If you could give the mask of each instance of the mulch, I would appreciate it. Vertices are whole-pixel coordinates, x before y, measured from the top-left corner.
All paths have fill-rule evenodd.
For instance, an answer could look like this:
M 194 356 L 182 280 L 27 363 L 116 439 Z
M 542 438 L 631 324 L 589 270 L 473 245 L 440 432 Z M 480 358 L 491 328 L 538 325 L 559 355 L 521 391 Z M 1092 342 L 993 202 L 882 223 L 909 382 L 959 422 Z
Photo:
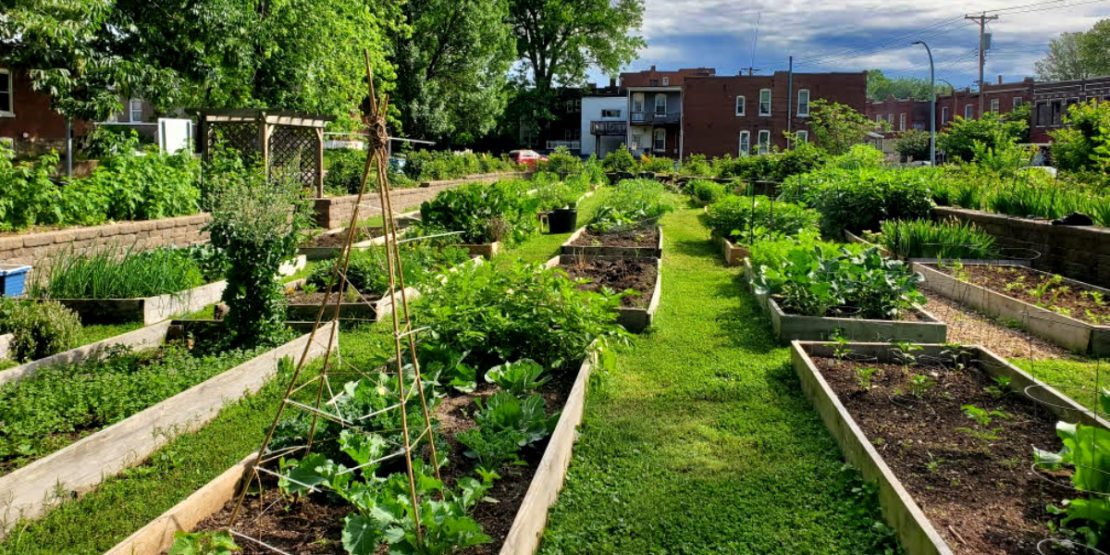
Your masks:
M 1047 525 L 1053 518 L 1044 511 L 1047 504 L 1056 504 L 1069 495 L 1066 476 L 1038 476 L 1032 469 L 1032 446 L 1055 451 L 1062 445 L 1055 433 L 1056 417 L 1017 391 L 997 397 L 984 390 L 995 383 L 978 368 L 946 369 L 938 363 L 907 365 L 871 362 L 850 355 L 842 359 L 816 357 L 814 362 L 864 433 L 949 545 L 958 553 L 1015 554 L 1036 553 L 1036 543 L 1051 535 Z M 961 409 L 965 405 L 999 411 L 986 426 L 973 422 Z M 911 377 L 925 374 L 936 384 L 914 397 Z M 856 370 L 866 368 L 877 368 L 868 390 L 863 388 Z
M 572 279 L 587 279 L 589 283 L 583 283 L 580 288 L 592 291 L 599 291 L 604 289 L 615 292 L 631 290 L 636 293 L 622 297 L 622 307 L 648 307 L 658 276 L 658 272 L 654 259 L 594 258 L 582 257 L 561 266 Z

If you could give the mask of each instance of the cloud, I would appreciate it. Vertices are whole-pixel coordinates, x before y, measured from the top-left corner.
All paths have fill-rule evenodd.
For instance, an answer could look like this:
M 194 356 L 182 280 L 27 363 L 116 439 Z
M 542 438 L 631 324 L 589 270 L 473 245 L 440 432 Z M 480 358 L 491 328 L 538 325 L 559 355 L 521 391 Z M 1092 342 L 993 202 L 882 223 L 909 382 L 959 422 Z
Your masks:
M 794 55 L 797 71 L 855 71 L 878 67 L 893 75 L 928 76 L 928 62 L 921 47 L 909 45 L 915 40 L 924 40 L 932 46 L 938 74 L 962 87 L 977 78 L 977 24 L 962 18 L 966 10 L 995 10 L 1033 3 L 1013 0 L 982 0 L 970 5 L 963 2 L 921 2 L 917 0 L 839 0 L 834 3 L 796 0 L 647 0 L 641 33 L 648 45 L 630 68 L 639 69 L 654 64 L 664 68 L 714 66 L 720 74 L 731 74 L 751 64 L 765 72 L 786 68 L 788 56 Z M 1020 9 L 999 12 L 1000 19 L 987 25 L 993 36 L 993 46 L 987 57 L 987 75 L 1004 74 L 1010 80 L 1033 74 L 1033 63 L 1043 55 L 1049 41 L 1063 32 L 1087 30 L 1101 18 L 1110 17 L 1109 4 L 1078 0 L 1059 0 L 1059 9 L 1030 12 Z M 756 48 L 752 57 L 752 43 L 757 27 Z

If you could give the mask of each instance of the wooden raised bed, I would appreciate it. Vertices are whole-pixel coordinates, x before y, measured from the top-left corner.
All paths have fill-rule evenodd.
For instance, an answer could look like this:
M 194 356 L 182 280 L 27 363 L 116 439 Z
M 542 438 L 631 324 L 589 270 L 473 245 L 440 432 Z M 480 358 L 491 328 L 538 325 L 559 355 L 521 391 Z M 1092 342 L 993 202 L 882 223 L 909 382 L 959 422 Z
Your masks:
M 656 245 L 648 246 L 629 247 L 619 246 L 583 245 L 573 244 L 587 234 L 587 226 L 581 227 L 564 242 L 561 247 L 561 254 L 572 255 L 593 256 L 661 258 L 663 250 L 663 233 L 660 226 L 654 225 L 657 235 Z
M 481 257 L 487 259 L 491 259 L 501 251 L 502 247 L 502 242 L 496 241 L 492 243 L 480 244 L 463 244 L 457 245 L 461 248 L 465 248 L 472 257 Z
M 750 290 L 761 307 L 768 312 L 776 338 L 781 341 L 804 340 L 826 340 L 838 335 L 847 339 L 859 341 L 904 341 L 928 343 L 944 343 L 947 336 L 947 325 L 921 306 L 914 305 L 914 312 L 919 321 L 902 321 L 855 318 L 807 316 L 787 314 L 769 294 L 757 292 L 754 283 L 755 276 L 749 259 L 745 259 L 744 264 Z
M 722 255 L 727 266 L 739 266 L 743 265 L 745 259 L 750 256 L 750 250 L 748 246 L 734 244 L 728 239 L 712 233 L 711 237 L 714 243 L 720 247 Z
M 54 365 L 75 363 L 100 357 L 105 351 L 114 346 L 125 346 L 135 349 L 139 349 L 159 345 L 164 341 L 171 322 L 166 320 L 161 322 L 86 345 L 0 371 L 0 385 L 28 377 L 41 368 Z
M 10 332 L 5 334 L 0 334 L 0 359 L 7 359 L 10 355 L 10 347 L 14 337 Z M 1 380 L 0 383 L 4 383 Z
M 592 354 L 583 361 L 562 411 L 556 427 L 550 438 L 500 551 L 501 555 L 533 554 L 537 550 L 546 524 L 548 510 L 554 503 L 564 483 L 577 435 L 577 427 L 582 421 L 585 398 L 591 372 L 596 361 Z M 177 531 L 190 531 L 200 522 L 219 511 L 236 493 L 242 479 L 249 475 L 248 471 L 257 456 L 252 454 L 109 550 L 105 555 L 159 555 L 169 548 Z
M 276 374 L 281 358 L 301 356 L 309 339 L 308 334 L 260 355 L 46 456 L 0 477 L 0 516 L 0 535 L 5 534 L 21 519 L 35 519 L 59 502 L 94 488 L 104 480 L 131 466 L 141 463 L 152 453 L 180 434 L 198 429 L 215 417 L 224 406 L 258 390 Z M 311 359 L 320 356 L 326 351 L 331 327 L 321 326 L 308 352 Z
M 821 342 L 793 341 L 791 346 L 793 367 L 800 380 L 803 391 L 838 444 L 847 462 L 859 469 L 865 479 L 878 485 L 878 496 L 884 519 L 896 532 L 905 550 L 911 555 L 949 555 L 956 552 L 945 540 L 889 466 L 819 370 L 811 357 L 834 357 L 838 347 L 835 343 Z M 968 368 L 980 368 L 987 376 L 1009 378 L 1012 395 L 1027 395 L 1026 400 L 1055 415 L 1059 420 L 1106 427 L 1110 425 L 1062 394 L 980 346 L 964 347 Z M 851 343 L 846 346 L 853 355 L 870 357 L 878 361 L 892 362 L 892 345 L 885 343 Z M 917 356 L 943 357 L 946 345 L 923 345 Z M 968 504 L 975 503 L 976 499 L 968 498 Z M 1028 461 L 1032 462 L 1031 452 Z
M 1016 323 L 1033 334 L 1070 350 L 1097 356 L 1110 355 L 1110 326 L 1093 324 L 1034 305 L 989 288 L 963 281 L 935 267 L 935 263 L 913 262 L 913 268 L 925 277 L 924 285 L 939 294 L 971 307 L 985 315 Z M 978 265 L 1017 266 L 1039 275 L 1048 276 L 1053 275 L 1016 264 L 988 261 L 963 261 L 964 266 Z M 1110 290 L 1063 277 L 1064 283 L 1100 291 L 1110 301 Z
M 227 283 L 222 280 L 180 292 L 142 298 L 106 299 L 53 299 L 77 313 L 83 323 L 114 323 L 130 321 L 141 321 L 145 325 L 153 324 L 167 319 L 177 314 L 194 312 L 219 301 Z
M 659 258 L 652 259 L 656 269 L 656 279 L 647 306 L 643 307 L 631 307 L 621 306 L 617 308 L 618 316 L 618 323 L 630 332 L 640 333 L 651 326 L 661 298 L 662 267 Z M 550 268 L 574 264 L 577 257 L 563 254 L 553 257 L 545 263 L 545 267 Z
M 391 298 L 387 295 L 374 300 L 349 300 L 345 295 L 340 307 L 340 319 L 380 321 L 383 317 L 392 313 L 393 307 Z M 307 322 L 314 322 L 319 312 L 320 302 L 293 303 L 289 302 L 286 308 L 286 317 L 288 321 Z M 305 278 L 286 283 L 286 291 L 293 291 L 305 284 Z M 405 290 L 409 303 L 420 296 L 420 292 L 414 287 L 407 287 Z M 330 306 L 324 312 L 324 321 L 330 321 L 334 316 L 334 307 Z M 398 292 L 397 300 L 400 300 L 400 292 Z

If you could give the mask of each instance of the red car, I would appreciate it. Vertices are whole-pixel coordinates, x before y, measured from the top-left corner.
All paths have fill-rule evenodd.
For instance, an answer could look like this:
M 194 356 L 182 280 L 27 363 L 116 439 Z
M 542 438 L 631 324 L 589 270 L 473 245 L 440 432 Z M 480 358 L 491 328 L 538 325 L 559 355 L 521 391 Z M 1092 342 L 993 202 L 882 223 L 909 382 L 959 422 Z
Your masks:
M 515 163 L 533 169 L 537 166 L 539 162 L 547 161 L 547 157 L 540 154 L 532 150 L 513 150 L 509 152 L 509 158 Z

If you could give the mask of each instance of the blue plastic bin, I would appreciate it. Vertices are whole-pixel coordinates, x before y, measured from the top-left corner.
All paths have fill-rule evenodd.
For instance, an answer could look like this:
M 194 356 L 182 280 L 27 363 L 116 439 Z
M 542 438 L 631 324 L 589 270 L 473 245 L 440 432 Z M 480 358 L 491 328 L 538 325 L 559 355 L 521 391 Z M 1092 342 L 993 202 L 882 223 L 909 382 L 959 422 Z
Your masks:
M 27 276 L 32 266 L 24 265 L 0 264 L 0 296 L 14 297 L 23 295 L 25 291 L 26 281 Z

